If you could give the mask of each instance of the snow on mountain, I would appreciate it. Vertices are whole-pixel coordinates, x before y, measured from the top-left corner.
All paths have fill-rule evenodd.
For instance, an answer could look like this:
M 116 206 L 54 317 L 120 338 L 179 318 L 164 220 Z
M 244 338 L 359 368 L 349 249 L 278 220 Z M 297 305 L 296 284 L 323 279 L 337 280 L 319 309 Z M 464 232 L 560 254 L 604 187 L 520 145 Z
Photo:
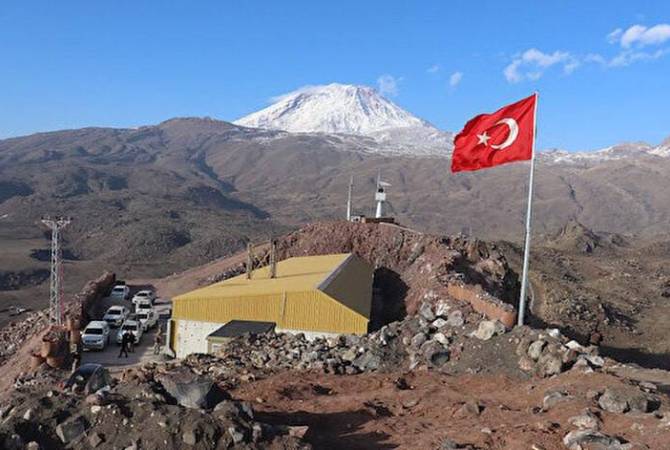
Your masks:
M 235 124 L 247 127 L 282 130 L 290 132 L 309 133 L 344 134 L 372 137 L 378 145 L 372 151 L 419 155 L 434 154 L 447 154 L 452 148 L 453 134 L 439 130 L 427 122 L 413 115 L 382 96 L 375 90 L 369 87 L 334 83 L 327 85 L 306 87 L 278 97 L 275 103 L 264 109 L 237 120 Z
M 548 163 L 567 164 L 597 163 L 601 162 L 643 157 L 648 156 L 670 157 L 670 139 L 659 146 L 655 147 L 643 142 L 624 143 L 608 147 L 604 149 L 596 151 L 576 152 L 570 152 L 559 150 L 550 150 L 539 153 L 540 159 Z
M 239 119 L 233 123 L 246 127 L 283 131 L 291 133 L 315 133 L 338 136 L 337 140 L 343 149 L 373 153 L 387 153 L 416 156 L 449 156 L 453 148 L 454 133 L 439 130 L 426 121 L 413 115 L 379 94 L 374 88 L 334 83 L 327 85 L 305 87 L 275 98 L 276 102 L 266 108 Z M 570 152 L 559 150 L 542 151 L 537 155 L 541 161 L 551 164 L 591 164 L 644 156 L 651 157 L 670 157 L 670 138 L 657 147 L 641 142 L 618 144 L 598 151 Z
M 670 137 L 669 137 L 663 141 L 660 145 L 650 151 L 650 153 L 657 156 L 666 157 L 670 157 Z

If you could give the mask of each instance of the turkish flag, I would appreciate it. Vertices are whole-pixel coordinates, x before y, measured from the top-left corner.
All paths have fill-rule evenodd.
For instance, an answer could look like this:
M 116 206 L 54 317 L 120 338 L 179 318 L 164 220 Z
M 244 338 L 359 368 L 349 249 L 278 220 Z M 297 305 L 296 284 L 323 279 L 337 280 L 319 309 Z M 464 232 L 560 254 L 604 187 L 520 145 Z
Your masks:
M 451 168 L 452 172 L 471 171 L 487 168 L 515 161 L 528 160 L 532 158 L 535 129 L 535 111 L 537 99 L 537 93 L 518 102 L 506 106 L 491 114 L 482 114 L 475 117 L 468 122 L 460 133 L 455 136 Z

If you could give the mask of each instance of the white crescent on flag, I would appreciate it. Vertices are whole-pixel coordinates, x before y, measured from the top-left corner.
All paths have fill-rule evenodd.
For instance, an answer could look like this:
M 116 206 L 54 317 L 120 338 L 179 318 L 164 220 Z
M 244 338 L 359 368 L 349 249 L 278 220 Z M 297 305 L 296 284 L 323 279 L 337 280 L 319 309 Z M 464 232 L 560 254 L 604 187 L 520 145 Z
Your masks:
M 509 133 L 507 139 L 502 143 L 498 145 L 491 145 L 492 149 L 500 150 L 504 149 L 512 144 L 516 139 L 518 135 L 519 129 L 516 120 L 509 118 L 503 118 L 495 124 L 503 124 L 507 125 L 509 129 Z

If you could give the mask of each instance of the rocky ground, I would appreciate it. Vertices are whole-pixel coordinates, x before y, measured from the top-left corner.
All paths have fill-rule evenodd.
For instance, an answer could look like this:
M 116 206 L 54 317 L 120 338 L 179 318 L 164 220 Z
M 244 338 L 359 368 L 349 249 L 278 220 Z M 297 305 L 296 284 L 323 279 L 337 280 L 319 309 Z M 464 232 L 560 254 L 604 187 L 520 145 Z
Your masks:
M 519 249 L 502 244 L 490 244 L 461 236 L 435 237 L 399 227 L 339 224 L 315 224 L 278 239 L 280 257 L 351 251 L 375 265 L 376 325 L 369 334 L 307 341 L 303 335 L 275 334 L 238 337 L 216 355 L 192 355 L 184 359 L 144 364 L 116 373 L 110 387 L 96 394 L 60 389 L 67 372 L 41 367 L 33 371 L 26 364 L 46 322 L 43 313 L 23 312 L 0 336 L 0 365 L 3 375 L 0 384 L 0 448 L 99 448 L 108 449 L 179 448 L 347 448 L 583 450 L 665 449 L 670 441 L 670 372 L 652 371 L 612 360 L 608 342 L 624 322 L 611 304 L 624 301 L 614 271 L 601 283 L 587 283 L 604 259 L 631 254 L 623 242 L 579 232 L 579 239 L 549 241 L 536 268 L 553 272 L 553 276 L 532 274 L 534 301 L 531 307 L 532 326 L 511 329 L 477 311 L 471 303 L 454 298 L 446 287 L 459 282 L 481 295 L 496 296 L 502 304 L 512 305 L 519 288 L 515 271 Z M 168 295 L 232 276 L 244 269 L 241 255 L 160 280 L 141 280 Z M 648 249 L 644 265 L 629 257 L 629 280 L 640 283 L 648 266 L 663 258 L 664 248 Z M 78 298 L 90 309 L 112 278 L 107 273 L 84 289 Z M 660 308 L 649 292 L 663 296 L 663 266 L 655 265 L 660 282 L 636 294 Z M 268 248 L 260 246 L 256 253 L 257 264 L 265 264 Z M 607 284 L 616 295 L 611 299 L 598 296 Z M 583 295 L 587 302 L 573 302 L 571 295 Z M 561 316 L 561 307 L 576 312 Z
M 530 317 L 533 325 L 540 327 L 558 327 L 565 333 L 584 343 L 595 342 L 600 345 L 602 353 L 624 361 L 632 362 L 648 367 L 670 368 L 670 340 L 663 324 L 670 320 L 670 238 L 650 243 L 631 237 L 593 231 L 576 222 L 571 222 L 559 233 L 536 245 L 530 264 L 530 278 L 534 297 Z M 512 269 L 520 270 L 522 250 L 507 243 L 498 243 Z
M 597 342 L 604 354 L 648 367 L 670 368 L 670 341 L 664 327 L 657 324 L 670 321 L 670 239 L 648 242 L 631 237 L 593 231 L 573 221 L 558 233 L 534 240 L 530 269 L 532 301 L 527 315 L 533 326 L 540 328 L 556 328 L 585 345 Z M 406 312 L 412 313 L 424 298 L 441 296 L 444 284 L 460 280 L 472 286 L 477 285 L 507 303 L 516 305 L 523 248 L 506 242 L 489 243 L 463 236 L 436 236 L 396 227 L 377 227 L 338 222 L 312 224 L 278 239 L 281 257 L 334 252 L 354 252 L 378 268 L 378 291 L 383 301 L 384 321 L 396 320 Z M 140 280 L 141 283 L 152 284 L 170 296 L 214 282 L 243 270 L 245 258 L 241 254 L 161 279 Z M 267 260 L 267 247 L 260 247 L 257 253 L 259 264 Z
M 563 336 L 558 330 L 536 330 L 525 327 L 511 330 L 472 311 L 449 302 L 422 303 L 414 315 L 365 336 L 346 336 L 308 341 L 301 335 L 273 334 L 238 337 L 217 355 L 192 355 L 182 360 L 147 364 L 122 371 L 109 387 L 96 393 L 64 391 L 57 386 L 64 374 L 52 369 L 20 375 L 0 412 L 0 438 L 5 448 L 148 448 L 292 448 L 523 449 L 662 449 L 670 439 L 670 400 L 666 385 L 618 375 L 619 364 L 598 354 L 597 346 L 584 347 Z

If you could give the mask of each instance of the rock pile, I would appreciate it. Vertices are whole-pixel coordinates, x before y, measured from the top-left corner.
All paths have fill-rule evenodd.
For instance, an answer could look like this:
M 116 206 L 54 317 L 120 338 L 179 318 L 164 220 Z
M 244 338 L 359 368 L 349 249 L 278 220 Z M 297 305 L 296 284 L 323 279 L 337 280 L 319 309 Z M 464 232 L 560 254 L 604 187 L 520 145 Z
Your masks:
M 0 330 L 0 365 L 2 364 L 14 354 L 22 344 L 41 330 L 46 328 L 48 321 L 46 312 L 42 311 L 24 314 L 20 320 L 12 322 Z
M 16 351 L 32 337 L 46 330 L 49 323 L 47 310 L 21 314 L 21 319 L 10 323 L 0 330 L 0 365 L 4 364 Z M 65 315 L 75 317 L 87 317 L 87 313 L 97 299 L 104 297 L 115 282 L 115 275 L 110 272 L 105 272 L 98 278 L 87 283 L 82 290 L 71 299 L 65 303 Z
M 307 339 L 304 334 L 274 333 L 241 336 L 233 339 L 215 355 L 191 355 L 183 360 L 169 363 L 165 366 L 170 370 L 183 366 L 200 373 L 212 375 L 219 383 L 232 383 L 236 380 L 286 370 L 316 370 L 334 374 L 355 374 L 365 372 L 404 370 L 438 370 L 448 373 L 471 370 L 473 361 L 486 365 L 488 359 L 509 360 L 504 366 L 520 369 L 528 374 L 543 377 L 558 374 L 576 365 L 586 368 L 602 366 L 603 362 L 594 347 L 585 348 L 561 335 L 557 330 L 539 332 L 523 328 L 509 332 L 500 322 L 487 320 L 466 305 L 455 306 L 453 302 L 432 300 L 421 304 L 417 313 L 401 321 L 393 322 L 376 331 L 363 336 L 343 335 L 335 337 Z M 155 375 L 139 374 L 144 378 Z M 513 353 L 516 344 L 517 356 Z
M 233 448 L 256 449 L 267 448 L 299 450 L 311 448 L 298 438 L 290 435 L 290 427 L 269 425 L 256 420 L 250 406 L 245 403 L 233 401 L 223 392 L 209 403 L 199 402 L 196 388 L 186 398 L 178 395 L 179 401 L 167 392 L 172 389 L 163 378 L 164 385 L 158 381 L 114 383 L 109 387 L 89 396 L 53 390 L 34 391 L 13 396 L 10 402 L 0 407 L 0 448 L 9 450 L 70 448 L 75 449 L 110 448 L 128 449 L 189 448 L 211 449 L 218 448 Z M 190 373 L 195 381 L 207 378 Z M 210 381 L 208 390 L 219 390 Z M 185 381 L 190 376 L 183 372 L 181 380 Z
M 519 367 L 525 372 L 541 377 L 546 377 L 559 374 L 574 367 L 586 370 L 591 370 L 603 367 L 605 360 L 598 355 L 598 348 L 594 346 L 585 347 L 573 340 L 569 340 L 556 329 L 550 329 L 542 332 L 533 331 L 520 339 L 516 349 L 517 356 L 519 356 Z

